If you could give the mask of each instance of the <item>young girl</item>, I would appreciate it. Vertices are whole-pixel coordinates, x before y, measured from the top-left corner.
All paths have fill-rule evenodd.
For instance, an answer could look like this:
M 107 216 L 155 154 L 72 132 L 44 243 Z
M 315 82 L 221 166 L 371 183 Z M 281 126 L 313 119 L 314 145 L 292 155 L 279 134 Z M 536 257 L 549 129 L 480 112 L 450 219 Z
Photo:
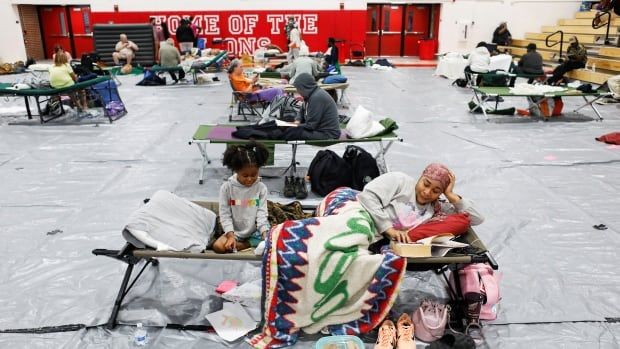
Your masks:
M 221 186 L 219 198 L 219 213 L 221 225 L 225 233 L 214 242 L 213 249 L 216 253 L 228 253 L 257 246 L 260 241 L 264 239 L 269 229 L 267 203 L 267 187 L 260 181 L 259 168 L 266 164 L 268 157 L 268 150 L 260 143 L 251 142 L 244 145 L 229 146 L 223 155 L 223 164 L 235 173 Z

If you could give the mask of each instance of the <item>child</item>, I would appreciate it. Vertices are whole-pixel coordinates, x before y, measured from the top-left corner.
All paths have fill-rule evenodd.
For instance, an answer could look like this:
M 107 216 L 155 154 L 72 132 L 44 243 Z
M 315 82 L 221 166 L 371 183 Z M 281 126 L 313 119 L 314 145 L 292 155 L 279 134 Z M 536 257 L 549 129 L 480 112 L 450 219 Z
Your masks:
M 228 253 L 246 249 L 250 247 L 256 247 L 260 241 L 264 239 L 269 229 L 267 203 L 267 187 L 260 181 L 259 168 L 266 164 L 268 157 L 268 150 L 260 143 L 251 142 L 244 145 L 234 145 L 227 148 L 223 157 L 223 164 L 235 173 L 221 186 L 219 198 L 219 213 L 221 225 L 225 233 L 214 242 L 213 249 L 216 253 Z

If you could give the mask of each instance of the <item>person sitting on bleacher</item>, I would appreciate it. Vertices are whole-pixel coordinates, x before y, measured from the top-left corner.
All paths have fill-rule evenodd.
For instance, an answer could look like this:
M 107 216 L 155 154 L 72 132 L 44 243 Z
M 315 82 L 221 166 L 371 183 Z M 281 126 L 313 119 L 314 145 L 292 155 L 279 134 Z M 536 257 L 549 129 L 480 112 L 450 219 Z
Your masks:
M 495 30 L 493 34 L 492 44 L 493 43 L 499 45 L 506 46 L 511 44 L 512 40 L 511 34 L 507 27 L 507 23 L 506 22 L 502 22 Z
M 580 44 L 576 36 L 572 36 L 569 40 L 570 45 L 567 50 L 567 60 L 562 63 L 555 68 L 553 72 L 553 76 L 548 79 L 547 82 L 550 85 L 554 85 L 558 83 L 564 76 L 567 72 L 577 69 L 584 68 L 586 64 L 587 60 L 587 51 L 584 46 Z
M 125 34 L 120 34 L 120 38 L 119 42 L 115 45 L 115 51 L 117 51 L 112 54 L 115 65 L 120 65 L 120 59 L 126 59 L 126 64 L 131 65 L 132 60 L 135 56 L 135 51 L 139 50 L 138 46 L 133 42 L 129 40 Z
M 490 53 L 485 42 L 479 42 L 476 47 L 476 49 L 469 54 L 468 61 L 468 65 L 465 69 L 466 74 L 483 74 L 489 72 L 490 62 Z M 476 80 L 476 84 L 479 85 L 482 80 L 482 76 L 479 75 Z
M 174 42 L 172 38 L 168 39 L 160 43 L 159 55 L 158 59 L 162 67 L 176 67 L 180 64 L 181 60 L 181 56 L 179 50 L 174 46 Z M 168 72 L 174 82 L 174 84 L 178 83 L 179 79 L 184 79 L 185 75 L 184 69 L 183 71 L 182 69 L 178 71 L 179 73 L 178 79 L 174 71 L 170 71 Z

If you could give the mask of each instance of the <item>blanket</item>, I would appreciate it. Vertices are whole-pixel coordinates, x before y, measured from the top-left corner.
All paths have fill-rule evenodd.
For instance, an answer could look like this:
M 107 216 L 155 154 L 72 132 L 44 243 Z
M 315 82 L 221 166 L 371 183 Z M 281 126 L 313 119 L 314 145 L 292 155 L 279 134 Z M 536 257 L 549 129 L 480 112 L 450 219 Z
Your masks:
M 329 194 L 317 209 L 317 217 L 285 222 L 273 228 L 267 240 L 266 252 L 263 256 L 264 306 L 264 327 L 260 333 L 248 340 L 254 348 L 277 348 L 294 345 L 301 329 L 308 333 L 316 333 L 326 326 L 332 334 L 342 334 L 359 335 L 370 331 L 381 323 L 393 305 L 402 276 L 406 268 L 406 260 L 388 251 L 383 254 L 371 255 L 368 251 L 368 247 L 375 237 L 376 229 L 370 216 L 355 199 L 357 192 L 348 188 L 340 188 Z
M 209 210 L 171 193 L 160 190 L 151 197 L 148 203 L 140 208 L 130 216 L 123 232 L 123 237 L 135 246 L 141 248 L 148 247 L 158 250 L 166 250 L 200 252 L 205 249 L 210 237 L 214 230 L 217 215 Z

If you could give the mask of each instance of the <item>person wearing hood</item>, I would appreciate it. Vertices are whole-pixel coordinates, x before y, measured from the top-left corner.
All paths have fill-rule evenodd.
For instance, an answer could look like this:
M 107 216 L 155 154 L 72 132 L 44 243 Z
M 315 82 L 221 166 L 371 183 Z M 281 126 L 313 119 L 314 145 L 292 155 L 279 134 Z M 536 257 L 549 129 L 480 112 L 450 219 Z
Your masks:
M 580 44 L 576 36 L 572 36 L 569 40 L 569 46 L 567 50 L 567 60 L 562 63 L 555 68 L 553 72 L 553 76 L 548 79 L 547 82 L 550 85 L 554 85 L 558 83 L 564 76 L 567 72 L 577 69 L 584 68 L 586 64 L 587 60 L 587 51 L 584 46 Z
M 293 84 L 297 91 L 303 98 L 305 102 L 295 122 L 299 127 L 290 127 L 285 131 L 284 136 L 285 140 L 314 140 L 337 139 L 340 137 L 340 130 L 337 107 L 335 102 L 331 96 L 324 90 L 319 88 L 313 76 L 307 73 L 302 73 L 297 76 Z
M 317 62 L 313 59 L 309 57 L 309 48 L 302 40 L 302 44 L 299 53 L 299 58 L 295 59 L 293 63 L 290 66 L 289 73 L 291 77 L 289 83 L 293 84 L 295 80 L 300 74 L 305 73 L 312 75 L 316 79 L 319 73 L 319 67 Z
M 469 54 L 468 61 L 469 65 L 465 68 L 465 72 L 468 73 L 481 74 L 488 73 L 490 68 L 490 53 L 485 42 L 481 42 L 477 44 L 477 45 L 475 50 Z M 479 85 L 482 80 L 482 76 L 480 74 L 477 78 L 477 85 Z

